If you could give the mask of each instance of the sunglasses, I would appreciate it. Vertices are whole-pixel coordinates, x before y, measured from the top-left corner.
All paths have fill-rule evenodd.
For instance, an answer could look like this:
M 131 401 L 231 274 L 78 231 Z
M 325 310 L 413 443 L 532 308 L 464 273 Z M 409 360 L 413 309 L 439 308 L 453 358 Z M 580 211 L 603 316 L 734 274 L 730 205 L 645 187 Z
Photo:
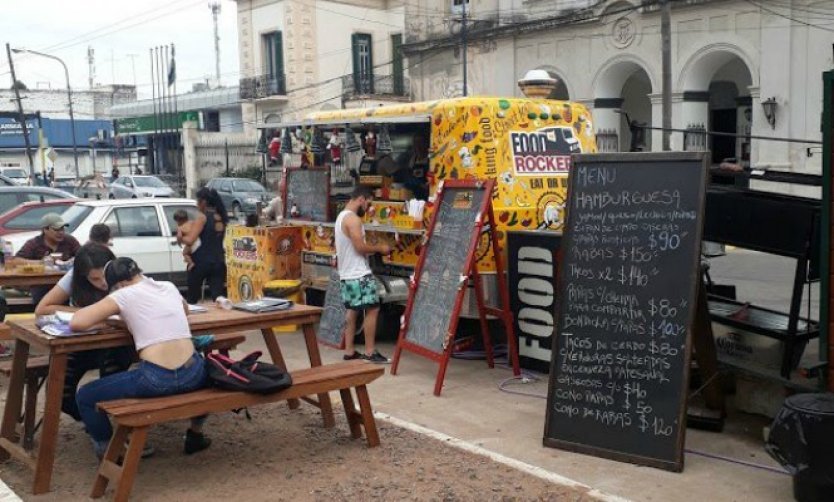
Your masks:
M 61 226 L 63 227 L 54 228 L 56 227 L 46 227 L 54 231 L 59 232 L 65 232 L 66 230 L 66 226 Z

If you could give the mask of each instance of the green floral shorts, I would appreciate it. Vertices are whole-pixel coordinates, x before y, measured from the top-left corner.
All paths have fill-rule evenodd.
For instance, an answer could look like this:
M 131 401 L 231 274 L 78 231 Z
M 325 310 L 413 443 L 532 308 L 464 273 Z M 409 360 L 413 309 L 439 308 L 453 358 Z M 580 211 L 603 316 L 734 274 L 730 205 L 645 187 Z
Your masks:
M 362 310 L 369 307 L 378 306 L 380 301 L 377 289 L 377 283 L 372 275 L 367 275 L 358 279 L 340 280 L 340 290 L 342 299 L 346 308 L 356 310 Z

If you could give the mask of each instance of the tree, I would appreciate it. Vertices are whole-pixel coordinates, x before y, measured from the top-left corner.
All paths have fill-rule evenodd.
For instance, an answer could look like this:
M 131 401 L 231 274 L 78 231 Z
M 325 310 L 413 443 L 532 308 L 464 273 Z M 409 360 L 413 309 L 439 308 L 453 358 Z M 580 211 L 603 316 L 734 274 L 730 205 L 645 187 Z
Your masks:
M 26 91 L 24 90 L 29 90 L 25 83 L 20 80 L 16 80 L 14 84 L 11 88 L 12 90 L 16 89 Z

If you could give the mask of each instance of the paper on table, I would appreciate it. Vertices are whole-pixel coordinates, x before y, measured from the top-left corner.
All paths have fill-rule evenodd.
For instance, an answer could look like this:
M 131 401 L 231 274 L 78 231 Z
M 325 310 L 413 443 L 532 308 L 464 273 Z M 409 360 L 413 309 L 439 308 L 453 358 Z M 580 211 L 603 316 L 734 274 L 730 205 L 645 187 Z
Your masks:
M 203 313 L 208 312 L 208 308 L 204 307 L 206 306 L 189 304 L 188 307 L 189 313 Z

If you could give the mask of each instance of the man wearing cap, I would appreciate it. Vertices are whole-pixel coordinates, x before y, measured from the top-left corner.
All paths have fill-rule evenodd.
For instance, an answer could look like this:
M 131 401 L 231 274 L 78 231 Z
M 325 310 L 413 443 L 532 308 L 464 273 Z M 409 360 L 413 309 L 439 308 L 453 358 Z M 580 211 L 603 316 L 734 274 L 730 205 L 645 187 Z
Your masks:
M 53 253 L 61 253 L 61 260 L 66 261 L 74 257 L 80 247 L 79 243 L 73 236 L 66 233 L 67 225 L 58 213 L 47 213 L 42 217 L 41 222 L 42 233 L 26 242 L 16 254 L 16 257 L 34 260 L 40 260 Z
M 40 260 L 53 253 L 61 253 L 61 260 L 66 261 L 73 259 L 80 247 L 79 243 L 73 236 L 66 233 L 66 224 L 59 214 L 53 213 L 47 213 L 42 217 L 41 222 L 42 233 L 26 242 L 14 256 L 31 260 Z M 30 289 L 34 305 L 37 305 L 49 290 L 50 286 L 37 286 Z

